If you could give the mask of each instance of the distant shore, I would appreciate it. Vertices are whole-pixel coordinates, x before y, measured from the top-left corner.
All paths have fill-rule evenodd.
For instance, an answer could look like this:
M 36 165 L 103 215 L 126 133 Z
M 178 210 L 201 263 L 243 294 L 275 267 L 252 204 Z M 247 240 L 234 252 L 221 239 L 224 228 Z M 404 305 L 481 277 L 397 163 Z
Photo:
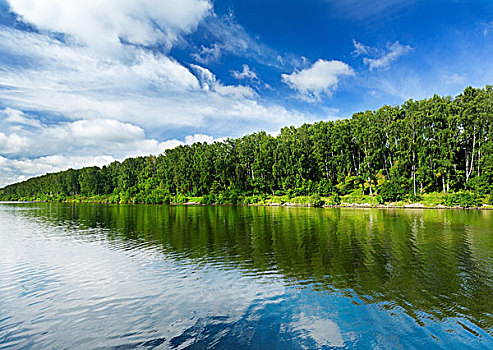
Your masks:
M 236 206 L 256 206 L 279 207 L 307 207 L 330 208 L 359 208 L 366 209 L 370 208 L 391 209 L 461 209 L 484 210 L 493 210 L 493 205 L 485 204 L 481 206 L 473 206 L 463 207 L 459 205 L 453 206 L 448 206 L 443 203 L 444 194 L 426 194 L 422 196 L 422 201 L 416 202 L 404 201 L 384 203 L 378 203 L 376 197 L 367 195 L 351 196 L 340 196 L 340 203 L 333 203 L 333 198 L 329 197 L 320 197 L 319 202 L 315 204 L 309 196 L 301 196 L 290 198 L 283 196 L 258 196 L 255 200 L 240 197 L 236 203 L 204 203 L 204 197 L 181 197 L 179 202 L 171 200 L 169 203 L 162 204 L 174 205 L 199 206 L 208 205 L 219 206 L 223 205 Z M 129 204 L 146 205 L 146 203 L 131 202 L 125 203 L 112 202 L 109 196 L 75 196 L 68 197 L 63 200 L 44 200 L 0 201 L 0 203 L 40 203 L 44 202 L 85 203 L 116 204 Z

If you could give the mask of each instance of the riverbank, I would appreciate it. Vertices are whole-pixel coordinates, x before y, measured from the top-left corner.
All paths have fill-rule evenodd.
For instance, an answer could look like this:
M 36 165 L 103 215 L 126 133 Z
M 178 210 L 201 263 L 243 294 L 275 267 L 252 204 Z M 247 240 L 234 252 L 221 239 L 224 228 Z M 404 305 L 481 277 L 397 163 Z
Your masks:
M 489 197 L 482 198 L 478 198 L 471 202 L 464 201 L 459 202 L 455 205 L 449 205 L 455 202 L 450 200 L 450 196 L 458 196 L 461 194 L 450 194 L 436 193 L 424 194 L 416 201 L 406 200 L 382 203 L 377 196 L 354 194 L 340 196 L 336 195 L 332 196 L 278 196 L 262 194 L 261 195 L 239 196 L 233 199 L 229 198 L 213 197 L 209 196 L 189 197 L 181 195 L 170 197 L 160 203 L 147 203 L 138 201 L 132 198 L 125 202 L 115 200 L 114 197 L 101 195 L 93 196 L 81 196 L 81 195 L 66 197 L 50 196 L 43 198 L 23 198 L 19 201 L 42 202 L 99 203 L 124 204 L 160 204 L 183 205 L 228 205 L 251 206 L 275 206 L 298 207 L 320 207 L 331 208 L 335 207 L 348 208 L 391 208 L 414 209 L 478 209 L 493 210 L 493 205 L 488 204 Z

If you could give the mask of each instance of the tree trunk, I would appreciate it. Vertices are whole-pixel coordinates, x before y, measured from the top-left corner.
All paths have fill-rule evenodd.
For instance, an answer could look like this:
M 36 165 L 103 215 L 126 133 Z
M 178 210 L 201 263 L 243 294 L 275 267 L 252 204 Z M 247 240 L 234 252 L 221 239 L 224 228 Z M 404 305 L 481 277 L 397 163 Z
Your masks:
M 416 174 L 414 170 L 413 171 L 413 191 L 415 197 L 416 195 Z

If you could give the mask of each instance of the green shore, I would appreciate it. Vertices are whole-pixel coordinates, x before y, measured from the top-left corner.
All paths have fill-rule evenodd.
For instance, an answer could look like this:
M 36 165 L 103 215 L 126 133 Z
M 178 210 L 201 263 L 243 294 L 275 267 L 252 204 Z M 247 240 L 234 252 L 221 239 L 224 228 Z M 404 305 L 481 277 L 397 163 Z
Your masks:
M 211 201 L 211 199 L 203 196 L 195 197 L 188 197 L 181 195 L 171 197 L 162 204 L 183 205 L 235 205 L 268 206 L 313 207 L 340 207 L 363 208 L 390 208 L 429 209 L 459 209 L 463 208 L 476 209 L 493 209 L 493 205 L 488 203 L 490 199 L 488 197 L 482 198 L 477 198 L 471 202 L 455 203 L 447 202 L 447 198 L 451 196 L 460 196 L 461 193 L 446 194 L 438 193 L 423 194 L 417 201 L 406 200 L 382 203 L 377 196 L 364 195 L 354 193 L 342 196 L 294 196 L 296 197 L 268 195 L 264 194 L 248 196 L 239 196 L 233 202 L 229 200 L 224 200 L 217 198 Z M 149 204 L 142 202 L 135 201 L 132 197 L 128 202 L 122 202 L 116 201 L 108 195 L 84 196 L 80 195 L 67 197 L 50 195 L 37 198 L 23 198 L 18 201 L 39 202 L 60 202 L 83 203 L 140 204 Z

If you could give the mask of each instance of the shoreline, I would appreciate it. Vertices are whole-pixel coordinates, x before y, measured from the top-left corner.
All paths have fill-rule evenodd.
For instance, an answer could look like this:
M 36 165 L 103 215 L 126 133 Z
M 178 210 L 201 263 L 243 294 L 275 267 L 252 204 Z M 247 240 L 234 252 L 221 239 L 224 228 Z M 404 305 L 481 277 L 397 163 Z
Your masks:
M 482 207 L 468 207 L 437 205 L 426 205 L 422 203 L 413 203 L 401 205 L 397 205 L 393 203 L 385 204 L 378 204 L 374 205 L 367 203 L 344 203 L 337 205 L 331 205 L 313 206 L 308 203 L 290 203 L 292 202 L 280 203 L 275 202 L 267 203 L 260 203 L 248 204 L 240 203 L 236 204 L 226 203 L 212 203 L 206 204 L 193 201 L 181 203 L 172 202 L 168 204 L 127 203 L 111 203 L 103 201 L 93 201 L 89 200 L 75 201 L 71 200 L 65 201 L 46 201 L 39 200 L 35 201 L 0 201 L 0 204 L 18 204 L 41 203 L 62 203 L 85 204 L 102 204 L 125 205 L 140 205 L 144 206 L 148 205 L 161 206 L 167 205 L 174 206 L 235 206 L 240 207 L 244 206 L 257 207 L 280 207 L 303 208 L 315 208 L 326 209 L 330 208 L 365 209 L 424 209 L 429 210 L 433 209 L 437 210 L 441 210 L 445 209 L 450 210 L 493 210 L 493 206 L 486 205 Z

